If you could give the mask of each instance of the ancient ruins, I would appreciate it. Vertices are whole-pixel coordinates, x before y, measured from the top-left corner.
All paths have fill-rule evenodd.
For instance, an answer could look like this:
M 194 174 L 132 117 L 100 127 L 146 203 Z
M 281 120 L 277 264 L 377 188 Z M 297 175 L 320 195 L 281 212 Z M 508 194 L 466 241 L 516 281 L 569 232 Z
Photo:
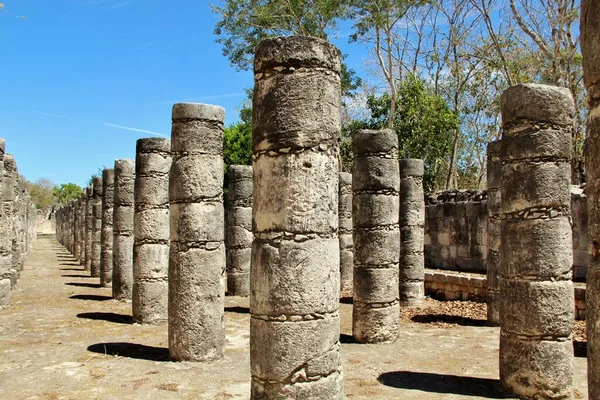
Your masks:
M 245 395 L 253 399 L 345 399 L 345 379 L 354 382 L 370 372 L 361 363 L 377 363 L 395 346 L 410 348 L 414 330 L 405 330 L 405 315 L 427 309 L 432 297 L 440 301 L 467 300 L 486 304 L 487 319 L 470 328 L 485 330 L 494 345 L 475 343 L 499 369 L 499 378 L 473 382 L 477 366 L 460 377 L 445 375 L 443 379 L 485 388 L 478 391 L 454 389 L 458 397 L 545 399 L 583 399 L 577 359 L 581 343 L 574 342 L 576 320 L 586 319 L 589 399 L 600 400 L 600 101 L 600 1 L 583 0 L 580 41 L 590 110 L 587 125 L 586 163 L 587 185 L 571 186 L 571 132 L 574 121 L 574 100 L 568 89 L 538 84 L 517 84 L 504 91 L 501 101 L 502 139 L 487 143 L 487 190 L 424 193 L 425 161 L 402 158 L 397 131 L 361 129 L 352 134 L 353 173 L 341 172 L 341 52 L 323 39 L 300 36 L 265 39 L 257 46 L 254 62 L 252 165 L 229 165 L 225 182 L 223 139 L 225 109 L 214 104 L 178 103 L 173 106 L 171 137 L 138 139 L 134 160 L 119 159 L 77 197 L 54 212 L 56 238 L 76 264 L 64 264 L 92 279 L 98 290 L 111 289 L 110 299 L 129 312 L 124 316 L 88 316 L 120 323 L 140 343 L 154 327 L 165 327 L 163 348 L 139 343 L 135 358 L 155 361 L 149 374 L 161 375 L 160 364 L 199 374 L 217 372 L 233 382 L 247 384 Z M 18 172 L 14 158 L 5 152 L 5 142 L 0 138 L 0 314 L 17 306 L 10 300 L 36 240 L 37 212 Z M 375 383 L 424 391 L 422 381 L 441 379 L 431 372 L 411 372 L 411 360 L 402 359 L 397 370 L 380 373 Z M 113 338 L 114 342 L 93 344 L 87 349 L 121 363 L 131 337 Z M 241 377 L 220 366 L 231 361 L 248 373 Z M 444 361 L 423 353 L 422 370 Z M 458 333 L 444 342 L 450 358 L 454 341 L 464 340 Z M 351 358 L 360 351 L 374 355 L 375 361 Z M 479 353 L 462 355 L 478 364 Z M 232 312 L 248 316 L 229 319 Z M 464 317 L 459 324 L 475 324 Z M 448 324 L 449 317 L 434 322 Z M 229 336 L 236 329 L 244 335 Z

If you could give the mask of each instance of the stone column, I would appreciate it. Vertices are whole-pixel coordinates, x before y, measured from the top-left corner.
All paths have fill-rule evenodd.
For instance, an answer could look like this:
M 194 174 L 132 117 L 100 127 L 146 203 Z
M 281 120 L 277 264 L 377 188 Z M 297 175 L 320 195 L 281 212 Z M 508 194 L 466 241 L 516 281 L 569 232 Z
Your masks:
M 169 201 L 170 205 L 170 237 L 171 243 L 169 263 L 169 356 L 175 360 L 207 361 L 222 358 L 225 336 L 223 317 L 225 288 L 224 284 L 225 264 L 223 192 L 223 126 L 225 110 L 217 105 L 187 104 L 175 104 L 173 108 L 171 146 L 173 160 L 170 176 Z
M 84 266 L 84 271 L 90 271 L 91 265 L 91 260 L 94 219 L 93 210 L 93 186 L 88 186 L 85 190 L 85 243 Z
M 398 157 L 398 135 L 392 130 L 373 131 L 369 130 L 360 130 L 353 135 L 353 220 L 355 253 L 354 258 L 353 329 L 353 336 L 356 341 L 366 343 L 377 343 L 396 341 L 399 327 L 399 274 L 400 242 L 399 219 L 400 204 L 399 200 L 400 176 Z
M 10 209 L 12 205 L 12 191 L 9 190 L 9 176 L 5 170 L 4 166 L 5 150 L 5 140 L 0 137 L 0 198 L 1 202 L 0 207 L 0 306 L 7 305 L 10 303 L 10 287 L 11 289 L 10 279 L 11 248 L 10 243 Z
M 244 165 L 231 165 L 228 171 L 229 178 L 226 233 L 227 255 L 227 294 L 234 296 L 248 296 L 250 292 L 250 275 L 251 249 L 253 237 L 252 230 L 252 167 Z
M 501 225 L 502 214 L 501 213 L 501 173 L 502 165 L 500 156 L 501 146 L 501 141 L 497 141 L 489 142 L 487 146 L 487 198 L 488 220 L 488 249 L 486 262 L 487 270 L 487 287 L 486 291 L 487 303 L 487 319 L 490 324 L 495 325 L 500 325 L 500 305 L 498 271 L 500 260 L 500 247 Z
M 169 139 L 153 138 L 138 139 L 136 146 L 135 179 L 134 242 L 133 286 L 132 311 L 134 321 L 138 323 L 159 323 L 167 320 L 168 295 L 169 233 L 169 172 L 171 164 L 170 143 Z
M 113 256 L 112 289 L 113 298 L 121 300 L 128 300 L 132 298 L 133 279 L 134 217 L 134 194 L 135 172 L 135 164 L 134 160 L 119 159 L 115 161 L 114 168 L 114 203 L 113 226 Z
M 584 84 L 587 90 L 587 100 L 589 108 L 585 149 L 585 167 L 587 178 L 587 185 L 586 190 L 588 210 L 588 222 L 590 261 L 587 272 L 586 299 L 586 311 L 587 345 L 588 387 L 589 399 L 600 399 L 600 2 L 591 0 L 581 0 L 581 11 L 580 40 L 583 61 Z
M 100 285 L 105 287 L 110 285 L 112 281 L 113 257 L 113 222 L 114 188 L 114 169 L 103 169 L 102 215 L 101 240 Z
M 340 264 L 340 297 L 352 297 L 353 291 L 354 248 L 353 237 L 352 214 L 352 173 L 340 172 L 339 175 L 338 211 Z
M 570 158 L 574 103 L 568 89 L 536 84 L 520 84 L 507 89 L 501 97 L 503 136 L 501 143 L 501 191 L 502 195 L 501 256 L 499 271 L 501 305 L 500 310 L 501 329 L 500 342 L 500 377 L 503 388 L 522 398 L 533 399 L 572 399 L 573 361 L 572 328 L 574 321 L 574 291 L 571 279 L 572 255 L 572 237 L 570 221 Z
M 94 177 L 93 180 L 92 210 L 93 218 L 91 252 L 90 272 L 92 277 L 100 277 L 101 232 L 102 226 L 102 194 L 103 182 L 102 177 Z
M 10 186 L 11 195 L 10 216 L 10 245 L 11 251 L 10 272 L 11 288 L 15 287 L 18 279 L 19 263 L 20 255 L 18 239 L 18 235 L 19 223 L 18 219 L 19 215 L 18 199 L 18 183 L 17 179 L 18 175 L 18 171 L 16 162 L 13 156 L 6 153 L 4 163 L 5 171 L 8 176 L 8 183 Z
M 400 164 L 400 261 L 399 286 L 399 298 L 403 305 L 412 306 L 421 304 L 424 299 L 424 280 L 425 276 L 424 245 L 425 205 L 423 186 L 424 162 L 420 159 L 401 159 Z
M 78 259 L 79 257 L 80 246 L 79 225 L 80 220 L 79 213 L 79 199 L 74 199 L 72 205 L 73 209 L 72 213 L 73 221 L 73 254 L 74 258 Z
M 85 265 L 85 261 L 86 233 L 86 194 L 84 190 L 79 199 L 78 206 L 78 214 L 79 218 L 78 229 L 80 240 L 78 259 L 81 266 Z
M 255 81 L 253 100 L 253 222 L 254 237 L 252 254 L 250 308 L 251 316 L 250 329 L 251 395 L 252 399 L 292 398 L 343 399 L 343 382 L 339 338 L 339 289 L 338 190 L 340 114 L 340 52 L 336 47 L 320 39 L 305 37 L 286 37 L 263 40 L 257 48 L 254 67 Z

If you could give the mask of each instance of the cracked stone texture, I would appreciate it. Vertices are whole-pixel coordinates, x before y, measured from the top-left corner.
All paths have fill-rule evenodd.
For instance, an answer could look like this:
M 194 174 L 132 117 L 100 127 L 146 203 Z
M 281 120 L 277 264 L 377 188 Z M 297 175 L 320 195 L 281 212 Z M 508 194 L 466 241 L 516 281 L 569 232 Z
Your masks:
M 500 305 L 498 271 L 500 260 L 500 242 L 501 220 L 501 168 L 502 166 L 500 157 L 501 145 L 501 140 L 489 142 L 487 146 L 487 181 L 488 235 L 488 250 L 486 262 L 487 266 L 487 286 L 486 290 L 487 298 L 487 308 L 488 322 L 494 325 L 499 325 L 500 321 L 500 313 L 499 309 Z
M 94 177 L 92 183 L 93 187 L 92 202 L 92 211 L 93 221 L 92 232 L 91 255 L 90 273 L 92 277 L 100 277 L 100 271 L 101 236 L 102 220 L 102 191 L 103 186 L 102 177 Z
M 353 237 L 355 249 L 354 258 L 353 299 L 353 336 L 356 341 L 363 343 L 376 343 L 393 342 L 397 338 L 399 326 L 399 282 L 400 236 L 399 224 L 400 212 L 400 169 L 397 155 L 398 141 L 396 133 L 392 130 L 360 130 L 353 135 L 354 162 L 352 176 Z
M 168 312 L 168 276 L 169 254 L 169 173 L 171 165 L 171 144 L 168 139 L 158 138 L 144 138 L 138 140 L 136 144 L 135 178 L 134 187 L 134 233 L 133 264 L 132 313 L 134 322 L 143 324 L 163 322 L 167 320 Z
M 85 223 L 85 243 L 84 264 L 84 268 L 86 271 L 90 271 L 91 265 L 91 255 L 92 249 L 93 229 L 94 224 L 93 205 L 93 186 L 88 186 L 85 190 L 85 198 L 86 196 L 85 209 L 86 214 Z
M 501 143 L 501 208 L 502 212 L 499 274 L 501 339 L 500 344 L 500 376 L 503 387 L 517 396 L 528 399 L 546 399 L 573 398 L 573 346 L 570 338 L 574 319 L 573 289 L 570 272 L 572 261 L 572 235 L 570 223 L 570 146 L 564 146 L 565 141 L 570 141 L 574 104 L 569 90 L 534 84 L 512 86 L 502 94 L 503 137 Z
M 133 256 L 134 238 L 133 234 L 134 226 L 134 210 L 135 164 L 135 160 L 121 159 L 115 161 L 114 170 L 114 202 L 113 225 L 113 257 L 112 288 L 113 298 L 121 300 L 130 300 L 132 297 L 133 283 Z
M 223 186 L 223 125 L 225 113 L 223 108 L 206 104 L 180 103 L 174 105 L 172 119 L 172 161 L 169 192 L 170 208 L 170 238 L 168 315 L 169 331 L 169 354 L 172 359 L 180 361 L 208 361 L 220 359 L 224 356 L 225 329 L 224 325 L 225 265 Z
M 114 202 L 114 169 L 103 169 L 103 183 L 102 206 L 101 250 L 100 273 L 100 282 L 101 286 L 109 286 L 112 281 L 113 259 L 113 224 Z
M 263 40 L 258 46 L 255 59 L 255 84 L 253 100 L 253 230 L 255 237 L 252 247 L 252 267 L 250 271 L 250 359 L 252 378 L 251 399 L 283 399 L 292 398 L 343 399 L 343 383 L 339 339 L 339 316 L 340 264 L 338 230 L 338 141 L 340 130 L 340 53 L 334 46 L 320 39 L 304 37 L 287 37 Z
M 339 197 L 338 216 L 339 226 L 338 230 L 340 258 L 340 297 L 352 297 L 353 289 L 353 270 L 354 248 L 353 239 L 352 210 L 352 174 L 347 172 L 340 172 L 339 177 Z

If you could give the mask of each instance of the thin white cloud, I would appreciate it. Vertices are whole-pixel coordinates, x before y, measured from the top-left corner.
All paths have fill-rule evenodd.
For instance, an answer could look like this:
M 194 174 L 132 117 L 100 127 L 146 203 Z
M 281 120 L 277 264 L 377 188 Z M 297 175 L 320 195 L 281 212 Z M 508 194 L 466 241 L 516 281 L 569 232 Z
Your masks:
M 182 100 L 176 101 L 170 100 L 158 102 L 157 104 L 171 104 L 186 102 L 200 102 L 210 100 L 215 100 L 219 99 L 237 97 L 246 96 L 246 92 L 237 92 L 233 93 L 229 93 L 225 94 L 213 95 L 201 96 L 194 100 L 184 101 L 180 101 Z
M 47 116 L 64 119 L 75 121 L 75 119 L 67 116 L 56 114 L 50 113 L 34 110 L 31 112 L 42 115 Z
M 102 125 L 106 126 L 120 129 L 125 130 L 137 132 L 145 133 L 162 137 L 167 137 L 169 136 L 163 134 L 147 130 L 131 127 L 124 126 L 110 123 L 105 123 Z

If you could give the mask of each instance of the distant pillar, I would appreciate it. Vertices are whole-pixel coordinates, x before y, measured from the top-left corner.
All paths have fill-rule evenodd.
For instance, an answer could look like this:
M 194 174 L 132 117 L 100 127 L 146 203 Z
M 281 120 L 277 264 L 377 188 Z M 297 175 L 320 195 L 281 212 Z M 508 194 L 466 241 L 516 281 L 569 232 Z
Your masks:
M 103 183 L 102 206 L 101 250 L 101 263 L 100 280 L 101 286 L 109 286 L 112 281 L 113 257 L 113 216 L 114 194 L 114 169 L 103 169 Z
M 522 398 L 533 399 L 572 399 L 573 363 L 573 349 L 571 334 L 574 321 L 574 298 L 571 278 L 572 256 L 572 236 L 570 220 L 570 160 L 574 102 L 568 89 L 536 84 L 520 84 L 507 89 L 501 97 L 503 136 L 501 143 L 502 162 L 501 183 L 502 202 L 500 281 L 501 316 L 500 355 L 500 379 L 504 388 Z
M 353 272 L 354 266 L 353 262 L 354 256 L 353 231 L 352 220 L 352 174 L 347 172 L 340 172 L 339 177 L 339 201 L 338 209 L 339 227 L 338 231 L 339 239 L 340 263 L 340 297 L 352 297 L 353 289 Z
M 169 351 L 171 359 L 178 360 L 206 361 L 222 358 L 225 338 L 224 324 L 225 264 L 223 191 L 223 124 L 226 110 L 215 105 L 182 103 L 174 105 L 172 119 L 172 152 L 173 162 L 171 167 L 169 197 L 170 202 L 171 242 L 169 265 Z
M 101 240 L 102 220 L 102 188 L 103 186 L 102 177 L 94 177 L 92 182 L 93 186 L 92 205 L 93 222 L 92 231 L 91 255 L 90 272 L 92 277 L 100 277 Z
M 252 185 L 253 179 L 251 166 L 241 165 L 231 165 L 229 169 L 228 207 L 226 232 L 227 256 L 227 291 L 230 296 L 248 296 L 250 292 L 250 276 L 251 248 L 253 239 L 252 230 Z
M 133 279 L 134 217 L 134 194 L 135 172 L 135 164 L 134 160 L 119 159 L 115 161 L 114 170 L 114 197 L 113 232 L 113 264 L 112 287 L 113 298 L 123 300 L 132 298 Z
M 399 295 L 401 303 L 409 306 L 418 305 L 423 302 L 425 293 L 424 284 L 425 273 L 424 248 L 425 202 L 423 187 L 424 161 L 420 159 L 401 159 L 400 164 L 400 261 L 399 286 Z
M 257 47 L 254 66 L 253 125 L 253 228 L 255 237 L 252 252 L 250 309 L 250 359 L 252 380 L 251 399 L 299 398 L 312 399 L 343 399 L 343 379 L 339 339 L 339 277 L 338 202 L 340 111 L 340 52 L 336 47 L 320 39 L 305 37 L 283 37 L 263 40 Z
M 169 235 L 169 172 L 171 164 L 170 143 L 169 139 L 155 138 L 144 138 L 138 140 L 136 145 L 135 180 L 134 241 L 133 288 L 132 309 L 134 321 L 138 323 L 159 323 L 167 320 L 168 295 Z
M 353 331 L 354 340 L 369 344 L 396 341 L 399 331 L 399 262 L 400 256 L 399 205 L 400 175 L 398 157 L 398 138 L 396 132 L 390 129 L 378 131 L 362 130 L 355 133 L 353 137 L 354 162 L 353 167 L 353 219 L 355 252 L 354 258 Z
M 593 0 L 581 0 L 581 9 L 580 41 L 583 58 L 583 74 L 584 84 L 587 90 L 587 100 L 589 108 L 585 149 L 585 169 L 587 177 L 587 184 L 586 189 L 588 212 L 589 247 L 591 258 L 587 272 L 586 297 L 587 361 L 587 370 L 589 399 L 594 400 L 600 399 L 600 16 L 600 2 Z
M 18 277 L 20 255 L 18 239 L 18 233 L 19 225 L 18 218 L 19 214 L 18 201 L 18 181 L 17 183 L 18 171 L 16 161 L 12 155 L 6 153 L 4 161 L 4 165 L 6 173 L 8 176 L 8 185 L 10 185 L 11 194 L 10 211 L 10 243 L 11 249 L 10 272 L 11 288 L 15 287 L 17 283 Z
M 10 237 L 10 209 L 12 206 L 12 192 L 10 189 L 10 176 L 6 171 L 4 167 L 5 149 L 5 140 L 0 137 L 0 198 L 1 202 L 0 207 L 0 305 L 8 305 L 10 302 L 10 290 L 11 286 L 10 279 L 11 252 Z
M 486 262 L 487 272 L 487 319 L 490 324 L 495 325 L 500 325 L 500 306 L 498 269 L 500 261 L 501 222 L 502 218 L 501 207 L 501 172 L 502 166 L 501 157 L 501 141 L 497 141 L 489 142 L 487 146 L 487 198 L 488 220 L 488 249 Z
M 84 271 L 90 271 L 91 267 L 92 244 L 93 238 L 94 217 L 93 210 L 93 186 L 89 186 L 85 188 L 85 242 L 84 265 Z

